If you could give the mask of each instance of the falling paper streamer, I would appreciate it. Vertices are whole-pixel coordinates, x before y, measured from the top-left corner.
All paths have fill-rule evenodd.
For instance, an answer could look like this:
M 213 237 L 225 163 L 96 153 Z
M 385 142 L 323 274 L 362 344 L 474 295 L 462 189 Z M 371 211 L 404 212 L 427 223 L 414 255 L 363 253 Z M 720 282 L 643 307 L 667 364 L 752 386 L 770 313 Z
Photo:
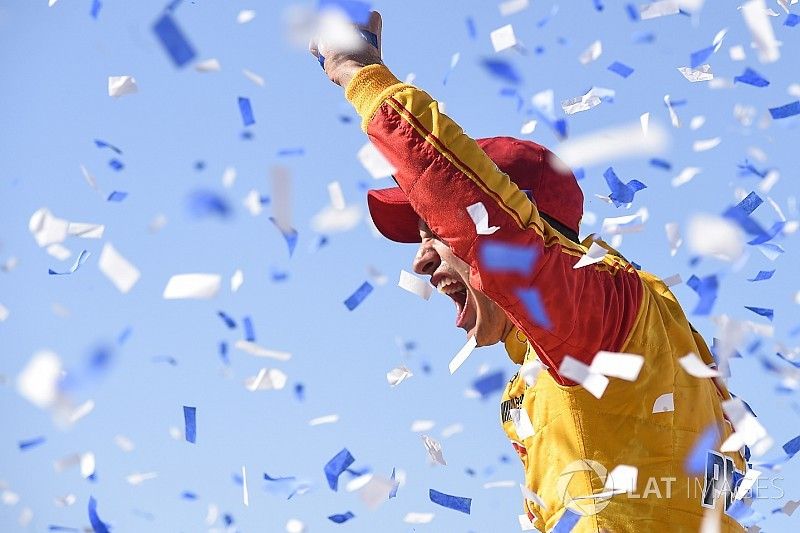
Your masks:
M 51 275 L 70 275 L 77 271 L 86 261 L 91 254 L 87 250 L 83 250 L 68 271 L 63 272 L 59 272 L 49 269 L 48 272 Z M 55 244 L 50 246 L 56 246 Z
M 647 20 L 655 18 L 677 14 L 681 11 L 677 0 L 660 0 L 647 4 L 641 5 L 639 8 L 639 18 L 642 20 Z
M 580 257 L 579 261 L 573 266 L 573 269 L 581 268 L 596 263 L 601 262 L 607 253 L 607 251 L 604 247 L 597 243 L 593 242 L 587 252 L 587 253 Z
M 500 52 L 507 49 L 515 47 L 517 45 L 517 41 L 512 24 L 508 24 L 490 32 L 490 38 L 495 52 Z
M 413 376 L 413 373 L 406 367 L 401 365 L 401 366 L 395 368 L 388 372 L 387 371 L 386 377 L 387 381 L 391 387 L 395 387 L 407 379 Z
M 105 243 L 98 262 L 98 266 L 100 270 L 117 288 L 122 294 L 127 294 L 137 282 L 140 277 L 140 273 L 138 269 L 128 261 L 115 249 L 111 243 Z
M 698 152 L 702 152 L 710 150 L 718 146 L 722 140 L 720 136 L 715 138 L 706 139 L 702 140 L 698 140 L 693 143 L 693 151 Z
M 250 341 L 240 339 L 235 343 L 235 347 L 253 356 L 269 358 L 281 361 L 287 361 L 291 359 L 291 353 L 273 350 L 264 348 Z
M 245 507 L 249 507 L 249 496 L 246 470 L 245 466 L 241 466 L 242 486 L 242 495 L 243 503 Z
M 173 275 L 169 280 L 164 290 L 162 295 L 164 299 L 206 299 L 213 298 L 218 293 L 221 283 L 221 276 L 217 274 L 195 273 Z
M 184 436 L 186 441 L 192 443 L 196 443 L 196 407 L 183 406 L 183 408 L 185 427 Z
M 429 497 L 432 502 L 438 505 L 461 512 L 466 514 L 470 514 L 472 498 L 470 498 L 455 496 L 440 492 L 430 488 L 429 493 Z
M 477 341 L 474 336 L 469 338 L 466 343 L 453 358 L 450 362 L 448 367 L 451 375 L 462 365 L 477 346 Z
M 367 142 L 357 153 L 357 157 L 363 166 L 374 179 L 384 178 L 393 175 L 397 170 L 380 152 L 371 142 Z
M 88 514 L 90 522 L 92 528 L 94 533 L 110 533 L 110 528 L 99 518 L 97 511 L 97 503 L 94 497 L 90 495 L 88 506 Z
M 562 110 L 568 115 L 589 110 L 599 105 L 603 102 L 613 102 L 615 95 L 615 91 L 611 89 L 607 89 L 598 87 L 592 87 L 588 92 L 583 95 L 562 101 L 561 104 Z
M 690 375 L 699 378 L 708 378 L 719 377 L 719 373 L 717 370 L 710 368 L 694 353 L 690 352 L 678 360 L 682 368 Z
M 611 162 L 615 163 L 624 158 L 656 155 L 667 149 L 670 139 L 666 130 L 657 123 L 649 123 L 648 133 L 644 134 L 640 124 L 629 124 L 602 130 L 582 136 L 572 138 L 560 144 L 554 151 L 562 163 L 555 159 L 551 161 L 558 168 L 563 165 L 572 168 L 579 168 L 598 165 Z
M 704 64 L 695 69 L 690 67 L 678 67 L 679 72 L 690 82 L 700 82 L 713 80 L 714 76 L 711 70 L 711 66 L 708 64 Z
M 674 178 L 671 181 L 671 185 L 674 187 L 678 187 L 687 183 L 690 181 L 702 171 L 702 169 L 697 167 L 686 167 Z
M 482 202 L 478 202 L 467 207 L 467 211 L 475 226 L 476 231 L 478 235 L 491 235 L 501 228 L 494 226 L 489 227 L 489 216 L 486 208 Z
M 674 403 L 674 393 L 665 393 L 657 397 L 653 405 L 652 413 L 668 412 L 672 412 L 675 410 Z
M 766 12 L 766 6 L 764 0 L 750 0 L 743 5 L 741 9 L 742 15 L 747 26 L 750 31 L 754 43 L 758 52 L 759 61 L 762 63 L 771 63 L 777 61 L 780 57 L 779 45 L 775 37 L 770 20 Z
M 262 368 L 256 376 L 248 377 L 245 381 L 245 388 L 252 392 L 259 390 L 282 390 L 285 386 L 287 382 L 287 375 L 279 369 L 272 369 Z
M 583 51 L 579 57 L 580 63 L 584 65 L 588 64 L 594 61 L 599 58 L 603 50 L 601 41 L 597 40 L 592 43 L 588 48 Z
M 244 76 L 255 84 L 261 87 L 265 87 L 265 82 L 264 78 L 257 74 L 247 69 L 243 69 L 242 72 Z
M 138 86 L 134 77 L 130 76 L 108 76 L 108 95 L 114 97 L 119 97 L 131 94 L 134 94 L 138 92 Z
M 175 66 L 179 68 L 184 66 L 195 58 L 196 52 L 194 48 L 185 36 L 169 12 L 165 12 L 153 25 L 153 30 L 160 42 L 162 46 L 169 56 Z
M 352 465 L 355 460 L 349 451 L 345 448 L 344 448 L 328 462 L 324 468 L 325 475 L 329 486 L 332 490 L 337 491 L 339 476 Z
M 670 95 L 668 94 L 663 97 L 664 102 L 668 109 L 669 114 L 672 126 L 675 128 L 680 128 L 681 124 L 680 120 L 675 110 L 674 110 Z

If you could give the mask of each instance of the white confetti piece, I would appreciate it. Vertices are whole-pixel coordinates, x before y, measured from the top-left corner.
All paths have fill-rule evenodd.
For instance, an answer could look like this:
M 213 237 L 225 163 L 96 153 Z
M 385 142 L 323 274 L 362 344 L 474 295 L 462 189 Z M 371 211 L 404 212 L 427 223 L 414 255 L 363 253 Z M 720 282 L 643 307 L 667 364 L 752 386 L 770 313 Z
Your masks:
M 74 409 L 69 413 L 68 420 L 69 424 L 74 424 L 89 414 L 94 410 L 95 404 L 94 400 L 88 400 Z
M 435 517 L 434 513 L 430 513 L 408 512 L 403 519 L 404 522 L 410 524 L 426 524 L 431 522 Z
M 643 135 L 647 135 L 649 130 L 649 126 L 650 114 L 651 113 L 647 112 L 640 115 L 640 124 Z
M 744 249 L 744 235 L 739 226 L 727 219 L 712 215 L 697 215 L 690 219 L 687 236 L 687 242 L 693 252 L 703 256 L 709 256 L 728 261 L 734 261 L 743 255 Z
M 733 499 L 740 500 L 746 496 L 757 480 L 763 472 L 750 468 L 745 472 L 744 478 L 740 481 Z
M 718 371 L 709 367 L 694 353 L 690 352 L 678 360 L 682 368 L 689 374 L 694 377 L 701 378 L 708 378 L 717 377 L 720 375 Z
M 221 65 L 218 59 L 214 58 L 210 58 L 199 62 L 194 67 L 196 71 L 204 73 L 213 72 L 217 72 L 221 70 Z
M 715 78 L 711 70 L 711 66 L 707 63 L 696 68 L 686 67 L 678 67 L 679 72 L 690 82 L 696 83 L 697 82 L 709 81 Z
M 740 450 L 744 446 L 750 446 L 753 456 L 762 456 L 773 443 L 766 430 L 760 423 L 756 417 L 752 415 L 740 398 L 732 398 L 722 402 L 722 408 L 735 430 L 721 445 L 720 452 L 732 452 Z
M 677 14 L 680 12 L 680 7 L 677 0 L 661 0 L 652 3 L 641 5 L 639 7 L 639 16 L 641 20 L 647 20 L 655 18 Z
M 129 475 L 125 478 L 127 483 L 133 486 L 137 486 L 142 484 L 145 481 L 157 478 L 158 474 L 155 472 L 147 472 L 143 473 L 134 473 Z
M 56 4 L 58 0 L 48 0 L 48 7 L 52 7 Z
M 285 373 L 278 369 L 272 369 L 262 368 L 256 376 L 252 376 L 245 379 L 245 388 L 252 392 L 259 390 L 282 390 L 286 385 L 288 378 Z
M 512 25 L 508 24 L 490 32 L 490 38 L 495 52 L 500 52 L 507 49 L 512 48 L 517 45 L 517 40 Z
M 129 292 L 138 281 L 140 277 L 140 273 L 138 269 L 126 259 L 113 247 L 111 243 L 105 243 L 98 262 L 98 266 L 101 272 L 116 286 L 118 290 L 124 294 Z
M 746 60 L 746 54 L 743 46 L 739 45 L 729 47 L 729 56 L 732 61 L 742 61 Z
M 567 355 L 563 360 L 559 368 L 559 374 L 583 386 L 587 391 L 598 399 L 602 397 L 609 382 L 608 378 L 600 374 L 594 373 L 590 370 L 590 367 L 577 359 Z
M 242 495 L 243 503 L 245 507 L 249 507 L 249 494 L 247 480 L 247 475 L 245 466 L 241 466 L 242 480 Z
M 230 279 L 230 286 L 231 292 L 237 292 L 242 285 L 244 281 L 244 276 L 242 270 L 237 269 Z
M 336 423 L 339 421 L 340 417 L 336 414 L 332 414 L 330 415 L 326 415 L 318 417 L 312 419 L 308 422 L 309 426 L 315 426 Z
M 8 308 L 1 303 L 0 304 L 0 322 L 4 322 L 10 316 L 10 312 Z
M 86 452 L 80 456 L 80 471 L 81 475 L 84 479 L 88 479 L 90 477 L 95 473 L 96 467 L 96 461 L 94 453 L 90 452 Z
M 521 490 L 523 497 L 527 500 L 532 502 L 542 508 L 547 510 L 547 506 L 542 498 L 535 492 L 524 485 L 520 484 L 519 486 Z
M 41 247 L 45 247 L 49 245 L 63 242 L 67 238 L 69 222 L 65 220 L 55 217 L 47 208 L 41 208 L 34 213 L 29 220 L 29 230 L 33 235 L 37 243 Z
M 477 346 L 477 341 L 475 337 L 470 337 L 466 343 L 453 358 L 450 362 L 448 367 L 451 375 L 462 365 Z
M 678 223 L 670 222 L 665 225 L 665 229 L 668 241 L 670 245 L 670 255 L 674 257 L 682 244 L 683 240 L 681 236 L 679 227 Z
M 634 466 L 621 464 L 617 466 L 610 472 L 607 475 L 604 488 L 615 493 L 635 493 L 636 489 L 638 473 L 638 468 Z
M 251 21 L 255 18 L 256 14 L 255 10 L 241 10 L 237 15 L 236 20 L 238 24 L 245 24 Z
M 441 444 L 437 441 L 433 439 L 426 435 L 422 435 L 422 439 L 427 452 L 431 460 L 441 465 L 446 466 L 447 464 L 443 456 Z
M 770 19 L 766 12 L 766 8 L 764 0 L 750 0 L 742 6 L 742 14 L 746 24 L 749 29 L 758 53 L 758 58 L 761 63 L 771 63 L 777 61 L 780 57 L 779 45 L 775 38 Z
M 163 214 L 157 214 L 151 221 L 148 226 L 148 231 L 151 233 L 156 233 L 162 229 L 167 223 L 167 217 Z
M 593 166 L 614 162 L 615 165 L 620 159 L 655 155 L 665 150 L 669 143 L 669 136 L 664 128 L 656 123 L 649 124 L 648 133 L 644 134 L 640 125 L 635 123 L 605 129 L 584 135 L 572 137 L 558 146 L 554 151 L 565 165 L 571 168 Z
M 391 165 L 375 146 L 371 142 L 367 142 L 357 153 L 357 157 L 361 164 L 374 179 L 378 179 L 388 177 L 395 173 L 397 169 Z
M 60 261 L 63 261 L 69 258 L 72 254 L 72 252 L 61 244 L 59 243 L 55 243 L 45 247 L 48 254 Z
M 288 352 L 278 351 L 265 348 L 253 342 L 240 339 L 234 344 L 235 348 L 239 349 L 253 356 L 260 357 L 264 357 L 274 359 L 281 361 L 287 361 L 291 359 L 291 354 Z
M 73 494 L 67 494 L 64 496 L 55 498 L 54 502 L 56 506 L 61 507 L 68 507 L 72 505 L 77 501 L 77 497 Z
M 447 426 L 441 430 L 441 434 L 442 438 L 449 438 L 464 431 L 464 424 L 456 423 Z
M 693 146 L 693 151 L 698 152 L 702 152 L 710 150 L 718 146 L 722 141 L 721 137 L 716 137 L 714 138 L 706 139 L 694 141 Z
M 245 198 L 242 203 L 248 211 L 252 216 L 259 216 L 263 209 L 263 207 L 261 200 L 261 194 L 255 189 L 251 189 Z
M 348 231 L 356 227 L 362 219 L 361 209 L 356 204 L 339 209 L 329 206 L 327 206 L 313 216 L 311 220 L 311 227 L 315 232 L 323 234 L 339 233 Z
M 88 185 L 95 191 L 99 191 L 99 188 L 96 179 L 89 171 L 85 166 L 81 164 L 80 167 L 83 176 Z
M 247 69 L 243 69 L 242 74 L 249 80 L 260 87 L 265 87 L 265 81 L 263 77 L 259 75 L 254 72 Z
M 588 64 L 594 61 L 599 58 L 603 51 L 602 44 L 601 40 L 596 40 L 580 54 L 579 58 L 579 62 L 584 65 Z
M 482 488 L 486 489 L 507 488 L 513 488 L 517 483 L 513 480 L 503 480 L 501 481 L 495 481 L 487 482 L 482 485 Z
M 686 167 L 675 177 L 671 181 L 671 185 L 674 187 L 678 187 L 687 183 L 690 181 L 702 171 L 702 169 L 697 167 Z
M 218 293 L 221 283 L 221 276 L 217 274 L 197 273 L 189 273 L 183 274 L 173 275 L 168 281 L 162 295 L 164 299 L 206 299 L 213 298 Z
M 235 183 L 237 175 L 237 172 L 235 167 L 230 166 L 225 168 L 222 177 L 222 183 L 225 188 L 232 188 Z
M 397 286 L 408 291 L 412 294 L 415 294 L 424 300 L 429 300 L 433 291 L 433 286 L 424 280 L 419 278 L 410 272 L 406 272 L 405 270 L 400 270 L 400 279 L 397 283 Z
M 576 113 L 587 111 L 599 105 L 604 101 L 613 101 L 615 94 L 615 90 L 596 87 L 592 87 L 588 92 L 583 95 L 562 101 L 561 104 L 562 109 L 568 116 Z
M 89 239 L 98 239 L 102 238 L 105 230 L 105 225 L 99 224 L 87 223 L 69 222 L 67 230 L 68 235 Z
M 305 524 L 301 521 L 297 519 L 289 519 L 285 526 L 286 533 L 306 533 L 306 529 Z
M 529 0 L 505 0 L 499 4 L 499 8 L 501 16 L 507 16 L 523 11 L 529 7 Z
M 346 205 L 341 185 L 338 181 L 335 181 L 328 183 L 327 188 L 329 196 L 331 208 L 332 207 L 339 210 L 345 209 Z
M 117 435 L 113 438 L 115 443 L 122 451 L 127 453 L 133 451 L 135 447 L 134 443 L 130 439 L 123 435 Z
M 671 123 L 674 128 L 681 128 L 681 123 L 676 111 L 674 109 L 672 105 L 671 99 L 669 94 L 664 96 L 663 100 L 668 109 L 669 114 Z
M 537 120 L 531 120 L 524 122 L 519 132 L 523 135 L 528 135 L 534 133 L 537 125 Z
M 665 393 L 657 397 L 653 405 L 652 412 L 653 413 L 670 412 L 674 412 L 675 409 L 674 404 L 674 393 Z
M 21 396 L 40 408 L 45 409 L 53 405 L 59 397 L 58 384 L 61 378 L 62 368 L 60 359 L 56 353 L 47 350 L 43 350 L 35 353 L 17 377 L 17 391 Z
M 407 379 L 413 376 L 413 374 L 406 366 L 400 366 L 393 369 L 386 374 L 387 381 L 391 387 L 395 387 Z
M 580 257 L 579 261 L 573 266 L 573 269 L 581 268 L 596 263 L 601 262 L 607 253 L 607 250 L 602 246 L 595 242 L 592 243 L 586 254 Z
M 511 409 L 509 412 L 516 432 L 519 440 L 523 440 L 536 434 L 526 409 Z
M 428 431 L 435 427 L 435 422 L 432 420 L 414 420 L 411 425 L 410 431 L 416 433 Z
M 538 532 L 539 530 L 535 528 L 533 523 L 527 514 L 518 515 L 518 521 L 522 532 L 523 531 L 533 531 Z
M 108 76 L 108 95 L 114 97 L 119 97 L 139 92 L 138 91 L 138 86 L 135 79 L 131 76 Z
M 674 274 L 674 275 L 667 277 L 666 277 L 662 280 L 664 284 L 668 287 L 671 287 L 682 283 L 682 279 L 680 275 L 681 274 Z
M 649 218 L 649 212 L 646 207 L 641 207 L 635 214 L 616 217 L 609 217 L 603 219 L 601 232 L 610 235 L 620 235 L 639 232 L 643 231 L 644 225 Z
M 539 374 L 543 369 L 544 367 L 538 359 L 533 359 L 524 363 L 519 370 L 519 374 L 522 378 L 528 387 L 534 386 Z
M 699 116 L 694 116 L 690 121 L 690 129 L 692 130 L 696 130 L 703 126 L 706 122 L 706 118 L 701 115 L 697 115 Z
M 640 355 L 635 354 L 611 352 L 607 351 L 598 351 L 589 367 L 590 372 L 602 374 L 607 377 L 614 377 L 629 381 L 636 381 L 644 363 L 644 357 Z
M 478 202 L 467 207 L 467 211 L 475 226 L 476 232 L 479 235 L 491 235 L 501 228 L 494 226 L 489 227 L 489 217 L 487 209 L 482 202 Z

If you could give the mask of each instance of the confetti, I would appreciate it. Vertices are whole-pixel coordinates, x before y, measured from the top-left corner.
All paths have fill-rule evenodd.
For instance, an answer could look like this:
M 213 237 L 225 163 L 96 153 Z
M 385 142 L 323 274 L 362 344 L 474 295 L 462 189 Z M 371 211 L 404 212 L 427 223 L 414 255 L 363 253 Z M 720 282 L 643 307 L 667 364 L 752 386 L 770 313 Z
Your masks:
M 665 150 L 669 142 L 669 137 L 665 129 L 656 123 L 649 123 L 646 134 L 639 123 L 635 123 L 605 129 L 581 136 L 571 138 L 554 149 L 555 153 L 562 162 L 570 168 L 594 166 L 617 161 L 624 158 L 647 156 L 657 154 Z
M 199 62 L 195 65 L 195 70 L 199 72 L 205 73 L 212 72 L 219 72 L 221 69 L 221 65 L 218 59 L 214 58 L 210 58 L 210 59 Z
M 647 20 L 664 16 L 677 14 L 680 12 L 679 5 L 677 0 L 661 0 L 652 3 L 641 5 L 639 8 L 639 18 L 642 20 Z
M 653 405 L 652 413 L 669 412 L 674 411 L 674 393 L 665 393 L 657 397 Z
M 501 243 L 493 241 L 487 241 L 480 244 L 480 265 L 488 270 L 497 271 L 510 271 L 517 272 L 524 275 L 530 273 L 538 255 L 537 251 L 533 248 Z
M 678 187 L 687 183 L 690 181 L 702 171 L 702 169 L 697 167 L 686 167 L 675 177 L 671 181 L 671 185 L 674 187 Z
M 745 308 L 760 316 L 764 317 L 771 321 L 773 320 L 774 314 L 773 309 L 748 306 L 745 306 Z
M 684 67 L 679 67 L 677 70 L 689 81 L 694 83 L 695 82 L 709 81 L 714 79 L 714 75 L 711 71 L 711 66 L 705 63 L 698 68 Z
M 264 348 L 252 342 L 245 340 L 237 340 L 234 346 L 239 349 L 251 355 L 258 357 L 264 357 L 282 361 L 287 361 L 291 359 L 291 353 L 273 350 Z
M 261 87 L 265 87 L 265 82 L 264 78 L 257 74 L 247 69 L 243 69 L 242 72 L 244 76 L 255 84 Z
M 238 105 L 244 126 L 246 127 L 255 123 L 253 112 L 249 98 L 243 97 L 238 97 Z
M 85 262 L 91 254 L 87 250 L 83 250 L 68 271 L 62 272 L 57 272 L 51 269 L 48 269 L 48 275 L 68 275 L 72 274 L 78 270 Z
M 245 466 L 241 466 L 242 486 L 242 495 L 243 503 L 245 507 L 249 507 L 249 494 L 248 490 L 246 470 Z
M 612 167 L 609 167 L 603 174 L 605 180 L 611 190 L 609 197 L 617 207 L 622 205 L 629 204 L 633 201 L 635 193 L 646 188 L 646 185 L 639 181 L 634 179 L 629 181 L 627 184 L 622 182 L 617 176 Z
M 259 390 L 282 390 L 286 385 L 288 378 L 285 373 L 278 369 L 272 369 L 262 368 L 256 376 L 246 378 L 245 383 L 245 388 L 252 392 Z
M 107 198 L 107 201 L 112 202 L 122 202 L 127 198 L 128 194 L 127 192 L 119 191 L 112 191 Z
M 213 298 L 218 293 L 221 282 L 221 276 L 217 274 L 195 273 L 173 275 L 168 281 L 162 295 L 164 299 L 204 299 Z
M 367 142 L 357 153 L 357 157 L 362 165 L 374 179 L 378 179 L 390 176 L 397 171 L 371 142 Z
M 196 407 L 183 406 L 183 410 L 185 426 L 184 436 L 186 441 L 192 443 L 196 443 Z
M 440 492 L 430 488 L 429 493 L 429 497 L 432 502 L 438 505 L 461 512 L 466 514 L 470 514 L 472 498 L 470 498 L 455 496 Z
M 773 270 L 770 270 L 772 271 L 759 271 L 757 275 L 753 278 L 747 280 L 753 282 L 771 279 L 774 274 L 777 271 Z
M 98 266 L 100 270 L 117 288 L 122 294 L 127 294 L 139 280 L 140 276 L 139 270 L 118 252 L 111 243 L 105 243 L 98 262 Z
M 43 444 L 46 442 L 46 437 L 42 436 L 31 438 L 32 439 L 23 440 L 18 442 L 18 447 L 20 451 L 26 451 L 30 449 L 34 448 Z
M 698 152 L 702 152 L 710 150 L 718 146 L 722 140 L 720 136 L 715 138 L 706 139 L 702 140 L 698 140 L 693 143 L 693 151 Z
M 628 381 L 635 381 L 638 377 L 644 362 L 644 357 L 636 354 L 622 353 L 603 351 L 599 351 L 593 359 L 589 368 L 590 372 L 601 374 L 607 377 L 614 377 Z
M 119 97 L 131 94 L 134 94 L 138 92 L 138 86 L 136 80 L 131 76 L 108 76 L 108 95 L 114 97 Z
M 535 432 L 528 414 L 526 410 L 517 408 L 509 411 L 511 418 L 513 424 L 518 437 L 522 440 L 534 435 Z
M 602 44 L 600 40 L 596 40 L 583 51 L 579 57 L 579 62 L 584 65 L 588 64 L 598 59 L 602 53 Z
M 734 77 L 734 83 L 742 83 L 750 85 L 757 87 L 764 87 L 769 86 L 770 82 L 764 78 L 757 72 L 749 68 L 745 68 L 745 71 L 741 75 Z
M 391 387 L 395 387 L 407 379 L 413 376 L 413 373 L 406 367 L 402 365 L 393 369 L 386 374 L 387 381 Z
M 518 289 L 517 295 L 524 305 L 529 317 L 538 325 L 545 329 L 550 329 L 551 325 L 545 309 L 538 289 L 534 288 Z
M 608 89 L 593 87 L 585 94 L 571 99 L 562 101 L 561 106 L 563 111 L 569 115 L 589 110 L 599 105 L 603 102 L 613 102 L 615 91 Z
M 699 378 L 706 378 L 719 377 L 720 375 L 718 371 L 710 368 L 694 353 L 689 353 L 678 360 L 682 368 L 690 375 Z
M 360 287 L 344 301 L 345 306 L 351 311 L 352 311 L 361 304 L 364 299 L 373 291 L 373 287 L 370 283 L 365 281 Z
M 566 508 L 556 524 L 550 533 L 570 533 L 582 516 Z M 656 2 L 659 3 L 673 3 L 668 1 L 666 2 Z
M 413 524 L 426 524 L 431 522 L 434 518 L 434 513 L 427 513 L 409 512 L 404 516 L 403 521 L 404 523 Z
M 336 514 L 328 516 L 328 519 L 335 523 L 340 524 L 345 522 L 355 517 L 353 513 L 349 511 L 345 512 L 347 513 L 341 514 Z
M 602 397 L 609 383 L 608 378 L 598 373 L 593 372 L 590 367 L 579 360 L 567 355 L 562 361 L 558 371 L 560 375 L 577 383 L 598 399 Z
M 740 257 L 744 250 L 744 239 L 741 229 L 735 224 L 727 219 L 710 215 L 695 215 L 689 222 L 687 237 L 688 244 L 693 252 L 705 256 L 709 256 L 728 261 L 734 261 Z
M 339 421 L 339 415 L 332 414 L 334 415 L 327 415 L 319 417 L 312 419 L 308 422 L 309 426 L 315 426 L 327 424 L 335 423 Z
M 699 315 L 708 315 L 710 312 L 717 298 L 718 284 L 717 276 L 713 275 L 707 276 L 702 279 L 692 275 L 687 282 L 688 286 L 697 293 L 700 299 L 692 314 Z
M 191 44 L 184 35 L 180 28 L 169 13 L 165 13 L 153 24 L 153 30 L 165 51 L 169 56 L 175 66 L 179 68 L 184 66 L 195 58 L 196 52 Z
M 773 119 L 781 119 L 800 114 L 800 101 L 796 101 L 779 107 L 773 108 L 769 108 L 769 112 Z
M 490 38 L 495 52 L 500 52 L 516 46 L 517 42 L 513 27 L 510 23 L 495 30 L 490 33 Z
M 436 440 L 431 438 L 427 435 L 422 435 L 423 444 L 432 462 L 445 466 L 448 465 L 447 464 L 443 456 L 441 444 Z
M 0 322 L 4 322 L 10 316 L 10 312 L 8 308 L 1 303 L 0 304 Z
M 750 0 L 741 7 L 742 16 L 750 32 L 758 52 L 759 61 L 762 63 L 769 63 L 777 61 L 780 57 L 779 45 L 774 35 L 770 20 L 766 13 L 766 8 L 764 0 Z
M 505 0 L 499 4 L 499 8 L 501 16 L 507 16 L 521 12 L 529 7 L 529 0 Z
M 355 459 L 347 449 L 344 448 L 337 454 L 325 465 L 324 470 L 329 487 L 334 491 L 338 491 L 338 483 L 339 477 L 348 467 L 354 463 Z
M 467 207 L 467 211 L 475 226 L 476 232 L 479 235 L 491 235 L 501 228 L 494 226 L 489 227 L 488 213 L 485 206 L 482 202 L 478 202 Z
M 46 409 L 52 406 L 59 398 L 58 384 L 61 379 L 62 371 L 61 360 L 55 352 L 43 350 L 35 353 L 17 377 L 17 392 L 24 398 L 40 408 Z
M 91 525 L 94 533 L 110 533 L 110 528 L 99 518 L 97 511 L 97 503 L 94 497 L 90 495 L 88 506 L 88 514 Z
M 466 343 L 453 358 L 448 365 L 449 371 L 451 375 L 462 365 L 477 346 L 477 341 L 474 337 L 470 337 Z
M 634 69 L 620 62 L 616 61 L 609 65 L 607 69 L 612 72 L 615 73 L 624 78 L 628 78 L 634 71 Z

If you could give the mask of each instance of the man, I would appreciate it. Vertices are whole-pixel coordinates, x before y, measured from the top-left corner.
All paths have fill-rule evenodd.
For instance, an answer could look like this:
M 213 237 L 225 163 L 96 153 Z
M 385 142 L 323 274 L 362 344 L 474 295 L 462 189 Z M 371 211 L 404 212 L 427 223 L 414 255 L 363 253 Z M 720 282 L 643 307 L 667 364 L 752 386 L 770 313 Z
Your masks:
M 578 519 L 573 531 L 588 532 L 698 531 L 709 506 L 721 522 L 721 532 L 743 531 L 736 521 L 722 513 L 719 478 L 732 475 L 733 467 L 704 480 L 701 472 L 687 473 L 685 465 L 697 442 L 712 429 L 709 449 L 716 450 L 733 431 L 720 406 L 730 395 L 721 383 L 688 375 L 677 359 L 694 352 L 708 365 L 714 361 L 704 341 L 690 326 L 677 301 L 660 279 L 638 270 L 611 248 L 599 263 L 573 268 L 588 249 L 577 241 L 583 198 L 574 176 L 550 152 L 535 143 L 502 137 L 473 141 L 444 113 L 427 93 L 401 82 L 382 64 L 380 51 L 381 17 L 373 12 L 362 31 L 363 45 L 347 50 L 322 36 L 311 41 L 310 48 L 332 81 L 341 87 L 362 118 L 362 129 L 397 170 L 394 177 L 399 187 L 369 192 L 370 213 L 379 230 L 392 241 L 420 243 L 412 267 L 455 302 L 457 325 L 482 346 L 503 342 L 511 359 L 525 369 L 506 386 L 501 413 L 503 425 L 525 467 L 525 520 L 540 531 L 550 531 L 558 522 Z M 635 353 L 644 357 L 642 370 L 632 382 L 587 371 L 599 351 Z M 606 473 L 621 464 L 638 468 L 638 483 L 628 489 L 600 495 Z M 473 215 L 485 209 L 492 230 L 485 228 L 479 233 Z M 739 452 L 724 459 L 742 473 L 747 465 Z M 529 370 L 538 364 L 546 368 L 537 377 Z M 609 381 L 605 390 L 596 390 L 597 381 Z

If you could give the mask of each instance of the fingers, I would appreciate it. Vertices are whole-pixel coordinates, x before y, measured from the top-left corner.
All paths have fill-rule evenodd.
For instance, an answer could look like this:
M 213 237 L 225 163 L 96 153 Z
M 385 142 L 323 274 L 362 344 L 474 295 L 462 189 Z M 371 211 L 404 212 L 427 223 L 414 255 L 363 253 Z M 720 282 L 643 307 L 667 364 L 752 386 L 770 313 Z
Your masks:
M 317 42 L 316 38 L 312 38 L 309 42 L 308 49 L 311 54 L 318 58 L 319 56 L 319 51 Z

